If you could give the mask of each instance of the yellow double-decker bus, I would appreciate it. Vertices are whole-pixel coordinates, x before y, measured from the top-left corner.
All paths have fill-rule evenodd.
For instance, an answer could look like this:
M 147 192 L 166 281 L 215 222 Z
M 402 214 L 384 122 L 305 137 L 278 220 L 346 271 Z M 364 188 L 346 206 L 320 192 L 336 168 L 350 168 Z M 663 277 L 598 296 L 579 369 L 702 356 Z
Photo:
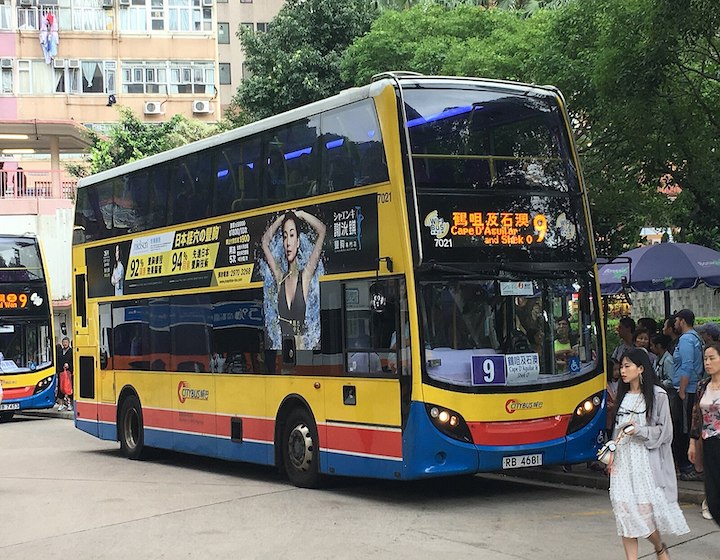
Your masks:
M 28 234 L 20 235 L 0 234 L 0 393 L 0 422 L 11 420 L 15 413 L 25 410 L 51 408 L 55 404 L 57 388 L 53 350 L 52 304 L 49 296 L 48 282 L 39 241 L 35 236 Z
M 593 458 L 604 426 L 604 360 L 596 270 L 588 204 L 562 98 L 557 89 L 488 80 L 387 73 L 365 86 L 174 150 L 83 179 L 78 188 L 73 251 L 76 427 L 100 438 L 119 441 L 123 454 L 136 459 L 151 447 L 282 467 L 297 486 L 315 487 L 323 474 L 409 479 L 583 461 Z

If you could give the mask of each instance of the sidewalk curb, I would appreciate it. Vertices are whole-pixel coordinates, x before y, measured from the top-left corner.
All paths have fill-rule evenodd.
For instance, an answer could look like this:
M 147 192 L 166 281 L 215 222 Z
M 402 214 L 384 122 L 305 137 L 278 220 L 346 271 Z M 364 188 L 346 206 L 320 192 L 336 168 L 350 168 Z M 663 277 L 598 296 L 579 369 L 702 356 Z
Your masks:
M 568 472 L 539 468 L 530 468 L 511 473 L 507 472 L 503 473 L 507 476 L 560 484 L 571 486 L 577 486 L 605 491 L 609 491 L 609 478 L 605 475 L 590 471 Z M 678 481 L 678 502 L 700 505 L 704 499 L 704 483 L 698 482 Z

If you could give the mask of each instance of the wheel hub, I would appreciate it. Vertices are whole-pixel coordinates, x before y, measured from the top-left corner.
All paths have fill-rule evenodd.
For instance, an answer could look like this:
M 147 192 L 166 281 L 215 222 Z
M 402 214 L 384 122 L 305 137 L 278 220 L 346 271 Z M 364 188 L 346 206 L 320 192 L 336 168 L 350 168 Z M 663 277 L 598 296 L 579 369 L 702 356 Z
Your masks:
M 288 456 L 294 468 L 303 471 L 307 471 L 312 463 L 313 447 L 313 441 L 308 427 L 303 424 L 298 424 L 291 432 L 288 441 Z

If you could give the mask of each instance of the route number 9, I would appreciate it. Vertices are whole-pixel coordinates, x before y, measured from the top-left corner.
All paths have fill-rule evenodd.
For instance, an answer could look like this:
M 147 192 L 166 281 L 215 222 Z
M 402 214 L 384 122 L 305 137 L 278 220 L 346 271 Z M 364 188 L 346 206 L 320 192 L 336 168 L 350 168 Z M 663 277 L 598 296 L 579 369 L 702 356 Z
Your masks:
M 486 383 L 493 383 L 495 376 L 495 366 L 493 360 L 487 359 L 483 361 L 482 367 L 484 374 L 483 378 Z

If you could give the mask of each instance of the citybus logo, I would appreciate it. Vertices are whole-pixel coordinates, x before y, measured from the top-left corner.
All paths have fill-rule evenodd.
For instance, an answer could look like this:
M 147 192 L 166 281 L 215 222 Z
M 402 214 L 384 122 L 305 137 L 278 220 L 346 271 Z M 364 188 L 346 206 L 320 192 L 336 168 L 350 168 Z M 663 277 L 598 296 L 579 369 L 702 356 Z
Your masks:
M 188 383 L 185 381 L 180 381 L 178 385 L 178 398 L 180 403 L 184 403 L 187 399 L 204 400 L 208 400 L 209 396 L 209 391 L 204 389 L 192 389 L 188 387 Z
M 508 399 L 505 404 L 505 409 L 508 414 L 511 414 L 519 410 L 526 410 L 539 409 L 543 407 L 543 402 L 541 401 L 522 402 L 514 399 Z

